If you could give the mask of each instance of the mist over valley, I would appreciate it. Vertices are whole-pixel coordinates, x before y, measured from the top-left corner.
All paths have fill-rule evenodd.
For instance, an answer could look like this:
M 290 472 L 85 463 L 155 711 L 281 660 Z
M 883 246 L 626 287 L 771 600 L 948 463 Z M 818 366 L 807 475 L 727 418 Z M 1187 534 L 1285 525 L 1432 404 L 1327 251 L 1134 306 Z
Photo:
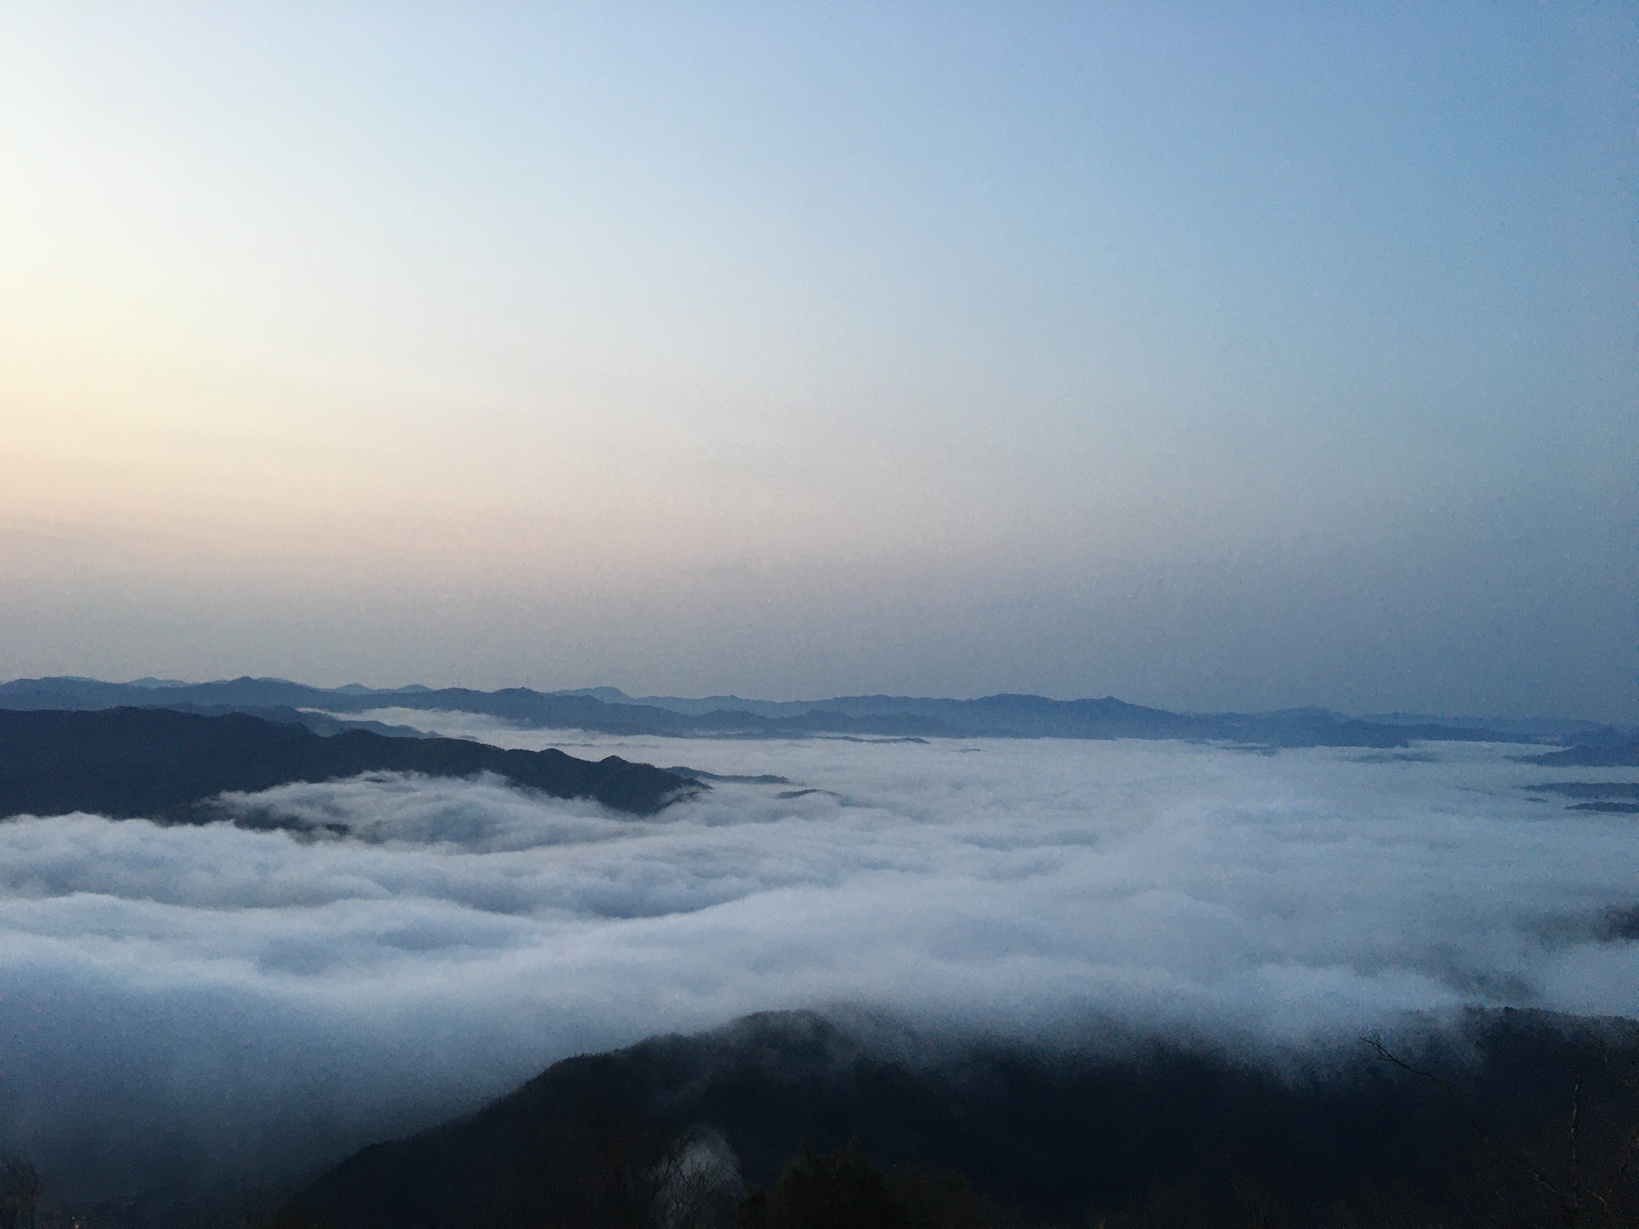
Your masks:
M 665 768 L 698 788 L 636 812 L 548 794 L 480 758 L 406 772 L 391 763 L 218 793 L 186 823 L 85 813 L 16 815 L 0 825 L 0 1040 L 6 1054 L 6 1139 L 80 1200 L 117 1200 L 171 1181 L 205 1190 L 258 1167 L 287 1184 L 358 1147 L 473 1109 L 562 1058 L 722 1026 L 752 1012 L 818 1011 L 890 1056 L 983 1044 L 1034 1054 L 1120 1055 L 1153 1043 L 1247 1070 L 1358 1068 L 1361 1035 L 1460 1037 L 1473 1009 L 1525 1008 L 1586 1017 L 1639 1017 L 1638 854 L 1627 815 L 1576 809 L 1592 793 L 1628 790 L 1608 767 L 1552 766 L 1553 748 L 1462 738 L 1383 747 L 1263 747 L 1180 739 L 922 738 L 827 734 L 719 738 L 547 729 L 474 712 L 391 705 L 341 711 L 402 733 L 316 735 L 299 723 L 143 709 L 11 711 L 6 722 L 252 723 L 326 746 L 364 737 L 414 752 L 443 745 Z

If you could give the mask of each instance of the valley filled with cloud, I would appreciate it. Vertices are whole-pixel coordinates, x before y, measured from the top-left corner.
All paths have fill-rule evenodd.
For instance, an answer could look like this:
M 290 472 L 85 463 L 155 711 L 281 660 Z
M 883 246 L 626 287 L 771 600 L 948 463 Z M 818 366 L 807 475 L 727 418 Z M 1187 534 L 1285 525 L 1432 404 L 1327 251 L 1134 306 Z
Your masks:
M 1051 1043 L 1159 1035 L 1265 1059 L 1348 1050 L 1362 1032 L 1422 1027 L 1472 1004 L 1530 1006 L 1578 1013 L 1639 1014 L 1639 948 L 1628 935 L 1639 865 L 1628 815 L 1578 812 L 1520 787 L 1591 773 L 1517 763 L 1518 747 L 1462 743 L 1401 752 L 1323 749 L 1262 753 L 1172 742 L 1025 740 L 666 740 L 520 730 L 470 715 L 413 713 L 424 726 L 508 745 L 685 766 L 730 779 L 646 819 L 525 793 L 492 776 L 462 781 L 386 774 L 223 797 L 221 812 L 251 825 L 273 813 L 305 829 L 270 831 L 229 823 L 168 827 L 82 815 L 19 818 L 0 826 L 0 1027 L 8 1136 L 73 1183 L 254 1164 L 295 1171 L 481 1103 L 561 1058 L 768 1010 L 804 1007 L 888 1016 L 934 1034 L 995 1033 Z

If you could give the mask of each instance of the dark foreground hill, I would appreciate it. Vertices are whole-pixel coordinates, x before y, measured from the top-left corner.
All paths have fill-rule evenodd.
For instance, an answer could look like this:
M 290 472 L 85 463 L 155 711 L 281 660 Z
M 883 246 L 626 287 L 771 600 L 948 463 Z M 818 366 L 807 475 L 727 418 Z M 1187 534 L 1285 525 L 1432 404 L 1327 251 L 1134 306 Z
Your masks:
M 1581 1226 L 1616 1224 L 1639 1207 L 1616 1162 L 1638 1121 L 1632 1069 L 1634 1026 L 1506 1011 L 1473 1015 L 1459 1031 L 1425 1038 L 1415 1056 L 1439 1081 L 1391 1065 L 1365 1044 L 1324 1070 L 1277 1069 L 1157 1042 L 1111 1049 L 1044 1049 L 994 1042 L 931 1046 L 874 1031 L 868 1041 L 813 1014 L 764 1015 L 703 1036 L 657 1038 L 621 1051 L 564 1061 L 480 1112 L 412 1137 L 363 1149 L 304 1191 L 291 1211 L 347 1229 L 674 1224 L 674 1229 L 732 1223 L 732 1208 L 747 1184 L 769 1185 L 805 1143 L 823 1152 L 852 1139 L 881 1165 L 960 1171 L 992 1210 L 987 1223 L 1172 1225 L 1561 1224 L 1567 1192 L 1582 1200 Z M 682 1179 L 724 1188 L 679 1219 L 676 1186 Z
M 703 786 L 661 769 L 612 756 L 594 763 L 555 751 L 505 750 L 461 739 L 389 737 L 357 729 L 324 738 L 302 725 L 271 721 L 245 714 L 203 715 L 148 708 L 116 708 L 97 711 L 0 711 L 0 816 L 83 811 L 117 817 L 143 817 L 186 822 L 216 817 L 203 803 L 224 791 L 259 791 L 290 782 L 316 782 L 376 771 L 414 772 L 443 777 L 464 777 L 492 771 L 523 787 L 561 798 L 586 797 L 627 813 L 649 814 Z

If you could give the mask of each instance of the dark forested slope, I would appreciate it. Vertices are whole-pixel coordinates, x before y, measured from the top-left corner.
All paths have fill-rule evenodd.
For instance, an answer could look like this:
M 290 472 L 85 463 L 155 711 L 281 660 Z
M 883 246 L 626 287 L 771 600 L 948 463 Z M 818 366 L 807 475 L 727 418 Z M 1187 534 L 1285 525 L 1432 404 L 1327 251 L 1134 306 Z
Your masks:
M 646 1220 L 628 1204 L 679 1140 L 704 1135 L 727 1141 L 745 1182 L 767 1186 L 804 1143 L 826 1150 L 853 1138 L 879 1163 L 961 1171 L 983 1196 L 1035 1223 L 1081 1224 L 1128 1209 L 1172 1201 L 1206 1210 L 1165 1223 L 1252 1223 L 1212 1212 L 1251 1189 L 1284 1206 L 1293 1223 L 1331 1223 L 1337 1205 L 1439 1209 L 1446 1224 L 1469 1224 L 1475 1197 L 1465 1185 L 1481 1142 L 1467 1116 L 1473 1114 L 1499 1148 L 1491 1186 L 1512 1193 L 1527 1176 L 1504 1150 L 1522 1147 L 1550 1181 L 1561 1176 L 1573 1097 L 1581 1116 L 1581 1179 L 1593 1190 L 1597 1162 L 1636 1125 L 1624 1059 L 1634 1052 L 1632 1026 L 1511 1012 L 1476 1014 L 1459 1033 L 1424 1041 L 1417 1055 L 1451 1081 L 1447 1090 L 1378 1059 L 1366 1045 L 1323 1072 L 1296 1072 L 1153 1041 L 1121 1051 L 1035 1048 L 996 1041 L 947 1048 L 860 1039 L 808 1013 L 760 1016 L 704 1036 L 657 1038 L 622 1051 L 567 1060 L 471 1117 L 357 1153 L 309 1188 L 297 1204 L 345 1229 L 474 1225 L 594 1226 Z
M 95 711 L 0 711 L 0 816 L 83 811 L 113 816 L 185 821 L 213 817 L 199 805 L 223 791 L 258 791 L 289 782 L 315 782 L 375 771 L 414 772 L 446 777 L 465 777 L 484 772 L 497 773 L 518 785 L 561 798 L 588 797 L 618 810 L 647 815 L 701 785 L 660 769 L 611 756 L 594 763 L 555 751 L 506 750 L 470 741 L 439 738 L 396 738 L 356 729 L 325 738 L 302 725 L 271 721 L 243 714 L 201 715 L 154 708 L 115 708 Z

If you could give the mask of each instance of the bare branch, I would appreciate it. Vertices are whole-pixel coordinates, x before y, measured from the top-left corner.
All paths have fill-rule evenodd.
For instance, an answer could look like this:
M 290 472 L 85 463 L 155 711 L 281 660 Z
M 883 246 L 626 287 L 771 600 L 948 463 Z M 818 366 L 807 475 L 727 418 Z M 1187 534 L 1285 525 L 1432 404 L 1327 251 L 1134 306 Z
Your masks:
M 1568 1226 L 1574 1225 L 1579 1212 L 1575 1194 L 1564 1191 L 1526 1158 L 1514 1150 L 1498 1143 L 1471 1112 L 1450 1082 L 1427 1070 L 1415 1066 L 1390 1051 L 1377 1037 L 1361 1037 L 1362 1041 L 1376 1052 L 1380 1059 L 1412 1075 L 1429 1081 L 1444 1093 L 1448 1101 L 1480 1139 L 1484 1145 L 1525 1174 L 1543 1191 L 1559 1202 L 1567 1219 L 1563 1222 Z M 1579 1073 L 1577 1082 L 1578 1104 L 1581 1082 Z M 1573 1110 L 1573 1132 L 1575 1128 L 1575 1110 Z

